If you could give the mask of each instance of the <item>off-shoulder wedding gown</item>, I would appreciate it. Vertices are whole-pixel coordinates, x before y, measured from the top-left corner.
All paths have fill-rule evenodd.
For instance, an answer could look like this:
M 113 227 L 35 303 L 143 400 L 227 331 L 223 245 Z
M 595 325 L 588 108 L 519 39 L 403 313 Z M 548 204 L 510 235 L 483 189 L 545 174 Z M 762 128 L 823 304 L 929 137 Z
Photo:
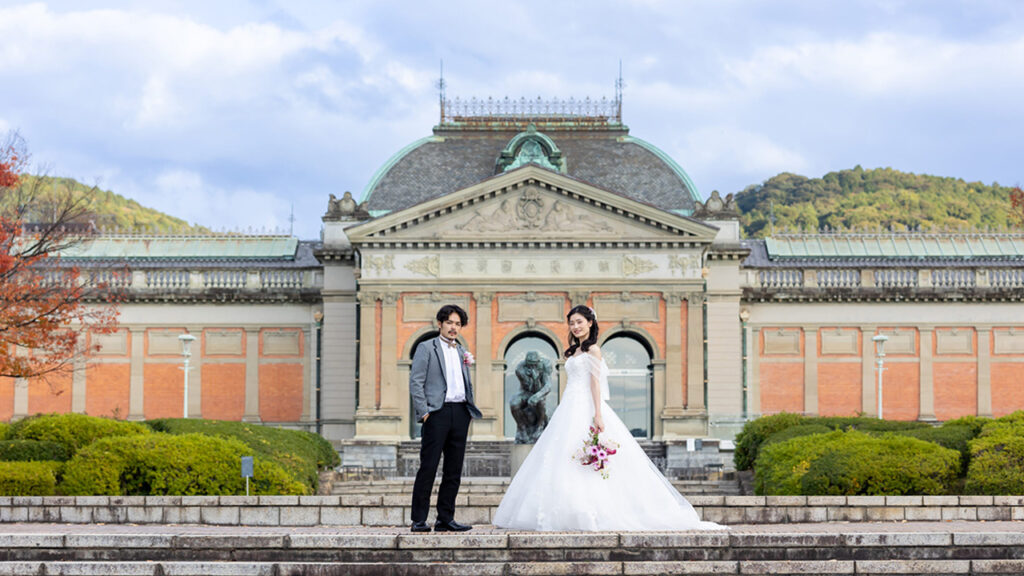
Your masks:
M 494 525 L 504 528 L 540 531 L 613 531 L 723 529 L 721 525 L 702 521 L 694 509 L 657 469 L 624 424 L 607 403 L 607 364 L 587 352 L 568 358 L 565 364 L 568 380 L 563 396 L 543 433 L 513 479 L 494 517 Z M 611 456 L 607 480 L 599 472 L 572 459 L 587 438 L 594 412 L 590 381 L 595 372 L 603 388 L 601 411 L 605 427 L 600 440 L 611 440 L 619 444 L 618 452 Z

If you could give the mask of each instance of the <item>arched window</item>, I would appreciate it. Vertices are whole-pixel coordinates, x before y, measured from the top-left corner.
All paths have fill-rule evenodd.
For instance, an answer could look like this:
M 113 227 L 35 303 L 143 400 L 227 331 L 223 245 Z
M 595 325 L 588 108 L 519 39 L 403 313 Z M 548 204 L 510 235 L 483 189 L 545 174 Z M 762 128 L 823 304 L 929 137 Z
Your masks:
M 545 399 L 546 411 L 549 417 L 553 414 L 559 398 L 559 386 L 558 353 L 554 345 L 545 337 L 536 333 L 526 333 L 513 341 L 508 347 L 505 353 L 504 404 L 504 435 L 508 438 L 514 438 L 517 430 L 517 424 L 511 412 L 510 403 L 520 389 L 520 381 L 516 374 L 516 369 L 525 362 L 548 367 L 550 371 L 547 376 L 551 386 L 551 390 Z
M 410 411 L 409 415 L 410 429 L 410 435 L 413 439 L 421 437 L 421 429 L 422 425 L 415 419 L 415 410 L 410 400 Z M 440 331 L 434 330 L 421 336 L 411 348 L 410 351 L 410 360 L 415 357 L 416 349 L 422 344 L 438 337 Z
M 653 369 L 651 352 L 639 339 L 627 334 L 617 334 L 605 342 L 601 347 L 602 355 L 609 367 L 609 385 L 610 399 L 609 404 L 630 430 L 635 438 L 650 438 L 653 427 Z

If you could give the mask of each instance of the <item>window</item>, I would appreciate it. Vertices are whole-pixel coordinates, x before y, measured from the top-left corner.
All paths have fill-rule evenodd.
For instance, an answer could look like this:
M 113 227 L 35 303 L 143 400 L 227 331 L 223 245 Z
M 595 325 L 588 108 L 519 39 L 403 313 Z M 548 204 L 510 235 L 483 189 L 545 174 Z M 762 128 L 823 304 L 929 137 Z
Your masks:
M 627 335 L 615 335 L 601 346 L 602 355 L 609 367 L 609 387 L 610 397 L 609 404 L 635 437 L 648 439 L 651 435 L 653 426 L 653 369 L 651 355 L 646 346 L 634 337 Z

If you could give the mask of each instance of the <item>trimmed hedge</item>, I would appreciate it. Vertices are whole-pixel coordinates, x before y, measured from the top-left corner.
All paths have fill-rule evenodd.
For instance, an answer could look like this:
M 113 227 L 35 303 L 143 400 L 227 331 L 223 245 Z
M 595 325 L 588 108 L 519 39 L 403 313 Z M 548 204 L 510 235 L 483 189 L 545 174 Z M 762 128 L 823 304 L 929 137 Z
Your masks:
M 953 423 L 948 422 L 940 427 L 931 427 L 894 432 L 898 435 L 911 437 L 934 443 L 949 449 L 955 450 L 960 453 L 960 471 L 966 470 L 969 462 L 970 456 L 969 442 L 976 436 L 975 427 L 969 424 Z
M 236 495 L 245 493 L 245 481 L 240 475 L 240 457 L 253 454 L 251 449 L 240 441 L 199 434 L 175 435 L 157 433 L 153 434 L 102 438 L 79 452 L 67 463 L 60 489 L 66 495 Z M 257 457 L 254 463 L 254 475 L 250 487 L 251 494 L 308 494 L 308 488 L 296 481 L 276 463 Z
M 769 436 L 790 427 L 806 423 L 807 418 L 802 415 L 784 412 L 768 416 L 764 416 L 745 423 L 743 428 L 735 440 L 734 464 L 738 470 L 748 470 L 753 466 L 758 457 L 761 445 Z
M 65 445 L 54 442 L 33 440 L 0 440 L 0 461 L 67 461 L 71 455 Z
M 769 436 L 761 445 L 760 449 L 763 450 L 766 446 L 798 437 L 831 432 L 833 429 L 820 424 L 802 424 L 784 429 Z
M 971 494 L 1000 495 L 1024 495 L 1024 419 L 1016 415 L 1024 412 L 1018 412 L 985 425 L 978 437 L 969 442 L 971 456 L 965 483 L 965 492 Z
M 60 468 L 63 464 L 55 462 L 0 462 L 0 496 L 50 496 L 56 494 L 57 479 Z
M 318 435 L 303 431 L 291 430 L 241 422 L 194 419 L 158 419 L 145 422 L 155 431 L 176 434 L 198 433 L 241 441 L 250 448 L 250 454 L 276 463 L 315 493 L 319 481 L 318 468 L 338 466 L 340 458 L 328 441 Z
M 955 485 L 960 464 L 960 455 L 955 451 L 915 438 L 893 435 L 879 437 L 854 430 L 837 432 L 798 437 L 786 441 L 764 446 L 755 466 L 756 489 L 758 494 L 801 495 L 889 495 L 949 493 Z
M 10 426 L 7 422 L 0 422 L 0 440 L 6 440 L 7 436 Z
M 779 413 L 747 422 L 736 439 L 736 447 L 733 459 L 738 470 L 747 470 L 753 466 L 764 443 L 769 437 L 791 427 L 817 425 L 829 430 L 858 430 L 866 432 L 893 432 L 931 428 L 929 424 L 923 422 L 909 421 L 880 420 L 876 418 L 864 417 L 806 417 L 798 414 L 786 413 Z M 807 433 L 794 433 L 794 437 Z
M 150 433 L 149 428 L 139 423 L 122 421 L 73 413 L 40 415 L 19 421 L 11 426 L 8 439 L 34 440 L 55 442 L 64 445 L 72 455 L 78 450 L 101 438 L 116 436 L 126 436 Z

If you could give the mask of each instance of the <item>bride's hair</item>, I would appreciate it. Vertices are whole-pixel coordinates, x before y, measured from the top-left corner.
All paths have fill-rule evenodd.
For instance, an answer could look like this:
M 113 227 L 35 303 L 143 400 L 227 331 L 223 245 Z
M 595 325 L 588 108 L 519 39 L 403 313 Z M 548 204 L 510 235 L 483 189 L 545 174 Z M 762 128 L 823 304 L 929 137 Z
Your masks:
M 591 308 L 585 305 L 578 305 L 571 309 L 566 317 L 568 322 L 573 314 L 578 314 L 592 322 L 589 333 L 586 339 L 581 342 L 570 331 L 569 338 L 569 347 L 565 352 L 565 357 L 571 357 L 576 352 L 577 348 L 581 348 L 585 353 L 592 345 L 596 344 L 599 330 L 596 316 Z

